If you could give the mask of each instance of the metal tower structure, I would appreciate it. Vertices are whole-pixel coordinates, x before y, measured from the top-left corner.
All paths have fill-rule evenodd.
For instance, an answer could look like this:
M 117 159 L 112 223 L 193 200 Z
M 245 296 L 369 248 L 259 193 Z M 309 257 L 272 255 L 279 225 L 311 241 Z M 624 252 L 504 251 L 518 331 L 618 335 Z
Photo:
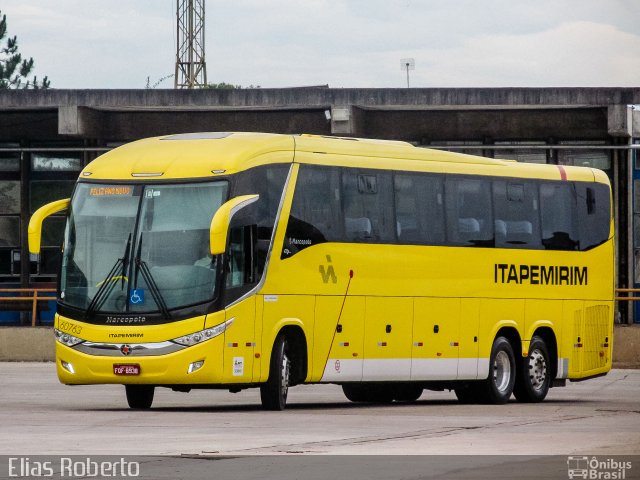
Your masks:
M 205 54 L 205 0 L 176 0 L 177 8 L 177 38 L 174 83 L 175 88 L 200 88 L 207 85 Z

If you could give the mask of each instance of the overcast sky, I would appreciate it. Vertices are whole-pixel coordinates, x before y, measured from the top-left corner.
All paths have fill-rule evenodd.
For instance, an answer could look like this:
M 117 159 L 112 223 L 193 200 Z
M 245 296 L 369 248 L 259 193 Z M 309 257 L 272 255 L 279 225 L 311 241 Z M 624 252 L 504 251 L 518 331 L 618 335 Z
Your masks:
M 410 72 L 411 87 L 598 86 L 640 86 L 640 0 L 206 0 L 206 53 L 208 82 L 226 82 L 244 86 L 279 87 L 327 84 L 331 87 L 406 87 L 406 74 L 399 65 L 402 58 L 415 58 L 415 70 Z M 175 70 L 175 0 L 3 0 L 0 9 L 7 17 L 9 35 L 17 35 L 22 54 L 35 59 L 37 77 L 48 75 L 54 88 L 144 88 L 149 76 L 152 84 Z M 161 82 L 159 88 L 172 88 L 172 78 Z

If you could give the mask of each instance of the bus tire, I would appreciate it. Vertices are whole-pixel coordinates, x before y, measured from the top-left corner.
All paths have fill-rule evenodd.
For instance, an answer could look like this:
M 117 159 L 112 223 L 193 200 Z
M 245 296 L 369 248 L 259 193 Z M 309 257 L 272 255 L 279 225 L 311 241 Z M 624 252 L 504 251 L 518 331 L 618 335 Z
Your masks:
M 489 376 L 481 385 L 479 402 L 483 403 L 494 404 L 503 404 L 507 403 L 513 392 L 516 374 L 516 365 L 515 358 L 512 346 L 507 338 L 501 336 L 496 338 L 493 344 L 490 359 L 490 367 Z
M 454 392 L 460 404 L 472 404 L 477 403 L 481 397 L 478 390 L 478 386 L 474 383 L 467 382 L 460 385 L 454 388 Z
M 393 403 L 395 390 L 388 384 L 377 384 L 363 383 L 361 384 L 346 384 L 342 386 L 345 395 L 351 402 L 379 403 Z
M 394 399 L 394 390 L 392 385 L 387 383 L 377 383 L 366 386 L 366 401 L 372 403 L 376 403 L 385 404 L 392 403 Z
M 291 362 L 287 352 L 287 341 L 285 335 L 279 334 L 276 338 L 271 357 L 269 376 L 268 381 L 260 386 L 260 391 L 261 401 L 263 409 L 277 411 L 284 410 L 286 404 L 290 379 L 291 366 Z
M 418 400 L 422 394 L 424 389 L 421 385 L 410 384 L 404 384 L 398 385 L 393 388 L 393 399 L 398 402 L 414 402 Z
M 523 358 L 518 372 L 517 372 L 514 390 L 514 395 L 518 401 L 528 403 L 534 403 L 543 401 L 549 390 L 551 381 L 550 374 L 550 367 L 548 350 L 545 341 L 540 337 L 534 336 L 531 341 L 529 347 L 529 353 L 527 357 Z
M 343 384 L 342 389 L 345 396 L 349 401 L 358 403 L 359 402 L 367 402 L 367 392 L 366 387 L 360 384 Z
M 151 385 L 125 385 L 126 396 L 129 407 L 133 409 L 149 409 L 153 403 L 155 387 Z

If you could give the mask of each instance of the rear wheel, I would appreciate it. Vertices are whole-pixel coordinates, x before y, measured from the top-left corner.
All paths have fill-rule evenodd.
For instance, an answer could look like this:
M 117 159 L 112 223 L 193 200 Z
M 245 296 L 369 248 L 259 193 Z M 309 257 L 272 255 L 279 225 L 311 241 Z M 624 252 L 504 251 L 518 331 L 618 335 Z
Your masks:
M 126 396 L 129 407 L 133 409 L 149 409 L 153 403 L 155 388 L 154 386 L 144 385 L 125 385 Z
M 490 369 L 489 376 L 485 381 L 480 384 L 479 392 L 480 396 L 479 400 L 484 403 L 497 404 L 502 404 L 507 403 L 513 392 L 515 380 L 516 367 L 515 358 L 512 347 L 508 339 L 504 337 L 497 337 L 493 345 L 490 360 Z
M 470 404 L 477 403 L 481 397 L 481 395 L 478 390 L 478 386 L 475 382 L 470 384 L 470 382 L 459 385 L 453 389 L 459 402 L 463 404 Z
M 263 408 L 267 410 L 284 410 L 286 403 L 290 379 L 291 366 L 291 362 L 287 353 L 287 344 L 286 337 L 281 334 L 276 339 L 271 357 L 269 377 L 266 383 L 262 384 L 260 388 L 261 400 Z
M 408 384 L 404 384 L 398 385 L 393 388 L 393 400 L 400 402 L 414 402 L 418 400 L 423 392 L 423 387 L 420 385 L 415 385 L 410 383 Z
M 549 361 L 549 354 L 544 340 L 538 336 L 534 336 L 530 343 L 528 356 L 522 360 L 520 368 L 517 375 L 514 390 L 514 394 L 517 400 L 521 402 L 533 403 L 543 401 L 547 394 L 549 389 L 551 380 L 550 376 Z

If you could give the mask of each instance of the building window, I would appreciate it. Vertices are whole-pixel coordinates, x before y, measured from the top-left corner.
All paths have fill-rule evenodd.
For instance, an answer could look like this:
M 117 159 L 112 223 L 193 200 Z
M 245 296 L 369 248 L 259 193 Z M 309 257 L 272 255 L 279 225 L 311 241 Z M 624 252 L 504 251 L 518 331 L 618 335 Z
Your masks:
M 18 216 L 2 216 L 0 219 L 0 247 L 17 247 L 20 243 L 20 220 Z
M 76 155 L 71 155 L 52 153 L 34 153 L 31 158 L 31 167 L 33 171 L 54 171 L 58 172 L 69 171 L 80 171 L 82 168 L 82 160 Z
M 544 142 L 537 142 L 533 141 L 529 142 L 524 141 L 522 142 L 495 142 L 495 146 L 514 146 L 514 149 L 496 149 L 494 152 L 494 158 L 498 159 L 513 160 L 524 163 L 528 163 L 547 164 L 547 150 L 543 149 L 538 149 L 526 148 L 526 146 L 543 146 L 547 144 Z
M 557 151 L 558 160 L 558 164 L 563 165 L 578 166 L 594 168 L 607 171 L 611 169 L 611 161 L 609 151 L 604 150 L 600 150 L 580 148 L 574 149 L 561 149 Z M 573 145 L 577 146 L 588 145 L 605 145 L 604 142 L 584 142 L 574 141 L 576 142 L 562 141 L 559 145 Z
M 434 148 L 443 149 L 447 151 L 479 156 L 486 156 L 486 152 L 483 148 L 482 142 L 474 141 L 434 141 L 427 145 L 419 145 L 427 148 Z M 477 146 L 478 148 L 461 149 L 451 148 L 446 148 L 454 146 Z
M 30 211 L 32 213 L 39 208 L 51 202 L 62 199 L 69 198 L 72 194 L 75 183 L 74 181 L 60 180 L 50 181 L 32 181 L 30 185 Z
M 0 172 L 18 172 L 20 169 L 20 152 L 12 152 L 0 151 Z M 20 146 L 18 144 L 6 143 L 0 143 L 0 148 L 17 148 Z
M 0 214 L 20 214 L 20 199 L 21 187 L 19 181 L 0 181 Z
M 43 224 L 42 235 L 42 250 L 39 262 L 36 272 L 31 272 L 37 275 L 53 276 L 58 273 L 60 258 L 60 247 L 62 243 L 65 221 L 66 218 L 64 212 L 50 217 L 45 220 Z M 30 211 L 33 212 L 42 206 L 54 201 L 70 197 L 73 191 L 75 182 L 70 180 L 37 180 L 30 183 Z

